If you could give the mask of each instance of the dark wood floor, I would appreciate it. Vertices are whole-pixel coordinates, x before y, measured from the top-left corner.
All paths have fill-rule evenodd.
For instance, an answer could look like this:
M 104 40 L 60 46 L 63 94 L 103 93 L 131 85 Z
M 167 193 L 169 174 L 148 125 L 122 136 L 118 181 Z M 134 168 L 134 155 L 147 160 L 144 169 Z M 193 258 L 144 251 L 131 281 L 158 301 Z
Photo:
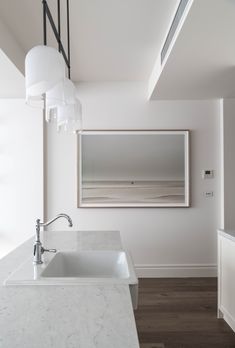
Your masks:
M 217 319 L 217 282 L 216 278 L 174 278 L 155 279 L 140 279 L 139 288 L 139 304 L 138 308 L 135 312 L 138 334 L 141 348 L 235 348 L 235 334 L 225 322 L 221 319 Z

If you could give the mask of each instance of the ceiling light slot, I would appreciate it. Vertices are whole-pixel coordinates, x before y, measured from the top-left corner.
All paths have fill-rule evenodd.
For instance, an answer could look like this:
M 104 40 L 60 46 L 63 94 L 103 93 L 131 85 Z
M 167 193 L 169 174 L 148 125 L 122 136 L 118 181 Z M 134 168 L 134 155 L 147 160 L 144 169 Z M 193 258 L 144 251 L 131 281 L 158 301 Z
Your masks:
M 170 28 L 167 36 L 162 49 L 161 52 L 161 64 L 162 64 L 165 58 L 171 43 L 176 31 L 179 24 L 186 8 L 186 7 L 190 0 L 181 0 L 178 7 L 175 15 Z

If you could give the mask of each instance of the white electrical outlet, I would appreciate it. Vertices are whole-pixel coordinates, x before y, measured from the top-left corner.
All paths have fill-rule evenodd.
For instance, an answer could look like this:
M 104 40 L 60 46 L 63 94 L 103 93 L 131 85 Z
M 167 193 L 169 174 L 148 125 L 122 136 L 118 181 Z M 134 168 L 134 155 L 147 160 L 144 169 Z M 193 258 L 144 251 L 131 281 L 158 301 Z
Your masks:
M 203 170 L 202 173 L 202 178 L 205 179 L 212 179 L 214 176 L 214 171 L 212 170 L 206 169 L 208 170 Z

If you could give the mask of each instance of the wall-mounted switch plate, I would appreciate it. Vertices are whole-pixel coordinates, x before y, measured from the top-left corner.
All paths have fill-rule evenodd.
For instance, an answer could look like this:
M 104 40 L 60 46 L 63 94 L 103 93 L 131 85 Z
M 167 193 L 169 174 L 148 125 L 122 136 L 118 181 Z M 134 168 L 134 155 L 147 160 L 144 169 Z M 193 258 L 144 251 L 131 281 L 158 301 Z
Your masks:
M 209 169 L 211 170 L 206 169 L 208 170 L 203 170 L 202 173 L 202 178 L 205 179 L 212 179 L 214 176 L 214 170 Z
M 205 190 L 204 195 L 206 198 L 210 198 L 214 196 L 214 192 L 212 191 L 206 191 Z

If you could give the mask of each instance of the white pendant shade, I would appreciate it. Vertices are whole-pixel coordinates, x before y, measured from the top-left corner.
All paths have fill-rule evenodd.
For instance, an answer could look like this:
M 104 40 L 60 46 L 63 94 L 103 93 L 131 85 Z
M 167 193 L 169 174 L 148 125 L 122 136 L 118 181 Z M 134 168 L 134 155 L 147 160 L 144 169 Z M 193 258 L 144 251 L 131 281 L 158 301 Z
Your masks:
M 75 104 L 77 103 L 76 96 L 76 90 L 74 85 L 70 79 L 66 78 L 64 80 L 59 83 L 53 88 L 46 93 L 46 108 L 48 109 L 56 107 L 60 105 L 63 106 L 71 104 Z
M 36 46 L 29 51 L 26 57 L 25 64 L 26 95 L 26 100 L 30 105 L 33 98 L 34 99 L 41 98 L 41 95 L 45 93 L 65 78 L 65 64 L 62 55 L 55 49 L 51 47 L 45 46 Z
M 76 97 L 76 89 L 72 81 L 65 77 L 65 63 L 61 54 L 54 48 L 46 46 L 36 46 L 29 51 L 26 57 L 25 64 L 26 97 L 26 103 L 32 106 L 43 108 L 45 108 L 45 116 L 47 121 L 56 121 L 58 130 L 62 129 L 73 132 L 77 132 L 82 130 L 82 109 L 80 101 Z
M 44 107 L 44 99 L 43 95 L 36 96 L 32 96 L 27 94 L 27 90 L 26 92 L 26 103 L 32 107 L 40 108 L 43 109 Z
M 64 106 L 58 106 L 57 111 L 57 126 L 59 131 L 62 128 L 67 131 L 75 132 L 83 130 L 82 129 L 82 107 L 80 102 L 77 98 L 75 102 L 77 103 Z

